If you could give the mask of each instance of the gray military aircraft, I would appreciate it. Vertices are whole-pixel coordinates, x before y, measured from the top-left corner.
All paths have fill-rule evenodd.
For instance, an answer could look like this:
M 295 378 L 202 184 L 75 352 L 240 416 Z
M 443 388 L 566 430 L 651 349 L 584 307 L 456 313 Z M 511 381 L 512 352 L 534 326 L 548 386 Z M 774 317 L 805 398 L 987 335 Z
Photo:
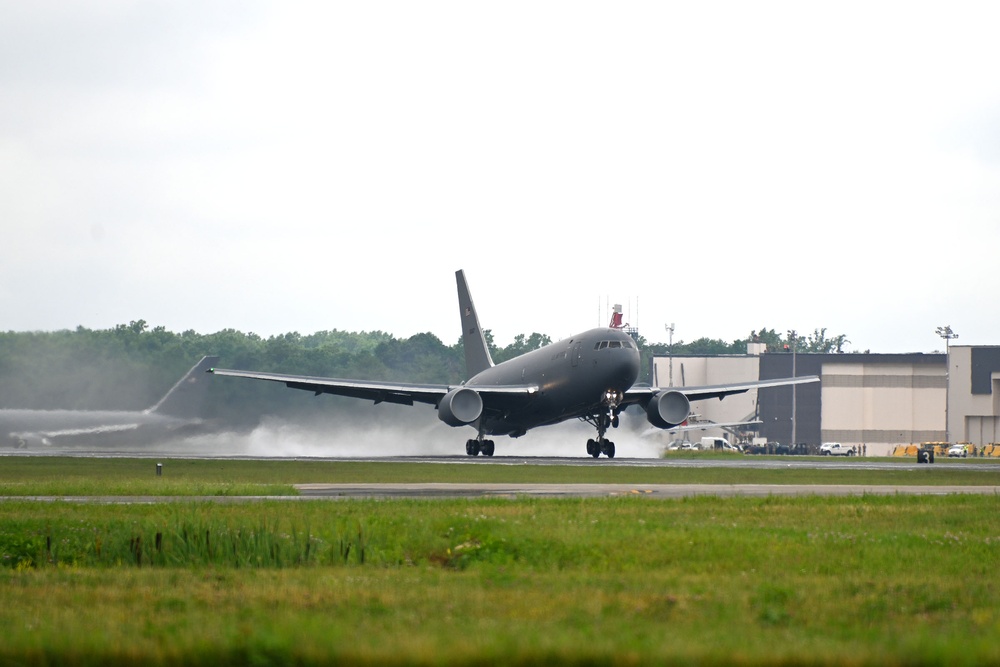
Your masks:
M 468 380 L 459 385 L 419 384 L 328 378 L 212 368 L 210 372 L 220 375 L 280 382 L 291 388 L 383 402 L 410 405 L 416 402 L 434 405 L 440 420 L 451 426 L 472 426 L 479 434 L 466 442 L 466 454 L 493 456 L 496 444 L 485 436 L 506 435 L 517 438 L 531 429 L 576 418 L 595 426 L 598 438 L 587 440 L 587 455 L 614 457 L 616 444 L 606 438 L 607 430 L 618 426 L 620 413 L 631 404 L 642 407 L 650 424 L 663 429 L 680 429 L 690 414 L 690 402 L 742 393 L 754 388 L 779 386 L 819 381 L 817 376 L 800 377 L 716 386 L 665 388 L 636 385 L 641 358 L 635 340 L 617 328 L 595 328 L 494 365 L 462 270 L 456 276 Z
M 127 434 L 140 434 L 144 440 L 181 436 L 195 430 L 202 422 L 202 409 L 208 382 L 207 370 L 218 361 L 218 357 L 206 356 L 186 373 L 155 406 L 142 411 L 41 410 L 19 409 L 0 409 L 0 435 L 17 448 L 42 446 L 49 447 L 67 445 L 107 445 Z

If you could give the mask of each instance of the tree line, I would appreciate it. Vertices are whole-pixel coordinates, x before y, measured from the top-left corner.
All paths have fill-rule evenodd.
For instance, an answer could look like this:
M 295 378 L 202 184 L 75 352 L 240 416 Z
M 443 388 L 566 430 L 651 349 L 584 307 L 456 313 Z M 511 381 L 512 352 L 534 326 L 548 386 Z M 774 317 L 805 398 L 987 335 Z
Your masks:
M 207 354 L 219 356 L 221 367 L 317 376 L 410 382 L 455 384 L 465 379 L 463 341 L 448 345 L 429 332 L 402 339 L 382 331 L 358 332 L 331 330 L 305 335 L 295 332 L 268 337 L 228 329 L 207 335 L 190 330 L 175 334 L 161 326 L 150 327 L 144 319 L 102 330 L 83 328 L 51 332 L 0 332 L 0 408 L 141 410 L 154 404 L 190 367 Z M 213 384 L 206 413 L 231 424 L 249 426 L 268 413 L 296 416 L 313 411 L 348 410 L 357 402 L 325 396 L 323 401 L 309 401 L 306 392 L 290 391 L 279 384 L 230 379 Z M 732 343 L 705 338 L 671 345 L 637 340 L 643 356 L 639 381 L 647 381 L 651 357 L 655 354 L 693 355 L 744 354 L 748 342 L 764 342 L 771 352 L 784 352 L 789 336 L 764 328 Z M 486 338 L 493 360 L 498 363 L 553 342 L 549 336 L 540 333 L 518 334 L 510 344 L 500 347 L 487 329 Z M 840 352 L 847 341 L 844 336 L 827 337 L 826 329 L 820 329 L 794 343 L 798 352 Z

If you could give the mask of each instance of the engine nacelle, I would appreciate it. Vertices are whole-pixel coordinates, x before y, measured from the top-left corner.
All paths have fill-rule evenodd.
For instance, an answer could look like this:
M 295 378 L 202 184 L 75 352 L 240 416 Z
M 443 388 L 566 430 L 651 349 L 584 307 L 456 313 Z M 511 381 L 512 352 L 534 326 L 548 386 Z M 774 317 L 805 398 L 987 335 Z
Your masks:
M 653 425 L 659 428 L 671 428 L 683 423 L 690 414 L 690 401 L 683 393 L 674 390 L 660 391 L 652 397 L 646 406 L 647 420 Z
M 451 426 L 460 426 L 469 424 L 477 420 L 483 412 L 483 401 L 479 394 L 471 388 L 459 387 L 447 393 L 442 399 L 438 406 L 438 416 L 440 420 Z

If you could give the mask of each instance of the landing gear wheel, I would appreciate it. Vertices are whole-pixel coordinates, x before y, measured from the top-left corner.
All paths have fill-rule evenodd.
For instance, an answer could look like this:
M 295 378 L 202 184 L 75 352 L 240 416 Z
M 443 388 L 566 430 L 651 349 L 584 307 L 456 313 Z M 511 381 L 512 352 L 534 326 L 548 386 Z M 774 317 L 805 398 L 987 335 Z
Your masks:
M 602 444 L 601 448 L 601 453 L 603 453 L 609 458 L 614 458 L 615 454 L 615 445 L 613 442 L 605 440 Z
M 479 440 L 471 439 L 466 441 L 466 451 L 467 455 L 472 456 L 478 456 L 480 452 L 480 445 Z
M 600 455 L 600 446 L 596 441 L 592 439 L 588 439 L 587 444 L 587 454 L 597 459 Z
M 483 455 L 487 457 L 491 457 L 494 455 L 495 445 L 494 441 L 490 440 L 483 440 L 481 446 L 481 450 Z

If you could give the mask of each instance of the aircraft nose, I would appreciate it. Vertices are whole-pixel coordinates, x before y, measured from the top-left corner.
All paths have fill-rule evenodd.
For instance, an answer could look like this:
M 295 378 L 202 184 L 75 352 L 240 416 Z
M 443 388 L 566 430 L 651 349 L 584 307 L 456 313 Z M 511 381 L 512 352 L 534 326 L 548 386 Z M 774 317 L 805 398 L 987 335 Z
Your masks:
M 618 364 L 616 364 L 615 373 L 613 380 L 613 385 L 627 389 L 632 386 L 638 378 L 640 366 L 640 355 L 637 350 L 633 350 L 631 354 L 629 354 Z
M 630 355 L 630 363 L 628 369 L 629 374 L 628 379 L 629 387 L 638 379 L 640 368 L 640 353 L 636 349 L 633 354 Z

